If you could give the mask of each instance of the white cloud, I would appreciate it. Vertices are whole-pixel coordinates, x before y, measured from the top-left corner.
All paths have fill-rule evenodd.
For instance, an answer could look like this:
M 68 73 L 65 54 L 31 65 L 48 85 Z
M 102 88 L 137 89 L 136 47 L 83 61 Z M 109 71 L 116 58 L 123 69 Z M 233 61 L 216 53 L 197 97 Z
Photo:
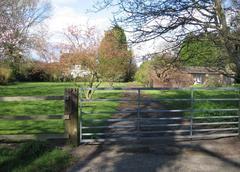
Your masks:
M 79 4 L 80 6 L 81 4 L 81 0 L 52 0 L 52 4 L 53 8 L 52 15 L 46 22 L 50 35 L 52 35 L 52 41 L 60 41 L 61 39 L 60 33 L 62 33 L 68 26 L 75 25 L 79 25 L 84 26 L 86 25 L 95 26 L 102 32 L 107 29 L 110 25 L 110 24 L 109 20 L 105 17 L 98 17 L 91 15 L 85 13 L 86 9 L 79 9 Z M 78 6 L 74 6 L 75 2 Z
M 70 25 L 74 25 L 85 24 L 87 20 L 87 17 L 83 15 L 79 14 L 78 14 L 72 9 L 68 7 L 60 7 L 62 8 L 56 7 L 54 10 L 53 16 L 52 16 L 48 22 L 49 22 L 49 30 L 53 32 L 59 31 L 66 27 Z
M 54 7 L 55 6 L 68 6 L 75 3 L 80 2 L 82 1 L 80 0 L 51 0 L 51 1 Z

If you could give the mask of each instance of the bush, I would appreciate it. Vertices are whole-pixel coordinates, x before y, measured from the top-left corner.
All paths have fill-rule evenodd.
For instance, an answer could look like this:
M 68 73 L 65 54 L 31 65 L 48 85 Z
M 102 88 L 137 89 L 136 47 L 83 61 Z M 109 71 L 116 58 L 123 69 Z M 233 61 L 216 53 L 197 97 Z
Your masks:
M 19 68 L 17 69 L 16 70 L 14 66 L 11 67 L 13 71 L 13 76 L 16 81 L 42 81 L 46 82 L 51 81 L 60 81 L 61 75 L 61 71 L 59 66 L 55 66 L 55 64 L 51 64 L 35 61 L 30 61 L 26 60 L 25 62 L 18 65 Z
M 36 66 L 28 70 L 27 76 L 27 80 L 30 81 L 50 81 L 51 75 L 43 68 Z
M 217 77 L 212 76 L 208 76 L 204 84 L 206 87 L 220 87 L 224 85 L 222 84 L 220 79 Z
M 51 81 L 51 74 L 47 69 L 42 66 L 37 64 L 32 63 L 30 64 L 21 65 L 21 67 L 18 74 L 14 76 L 17 81 L 35 81 L 33 82 L 41 81 L 39 82 L 47 81 Z
M 7 67 L 0 67 L 0 85 L 3 85 L 8 83 L 11 77 L 11 73 L 12 73 L 11 69 L 10 69 Z
M 151 66 L 149 61 L 148 61 L 146 62 L 145 62 L 140 66 L 135 75 L 135 80 L 140 83 L 145 84 L 143 85 L 148 86 L 150 81 L 150 74 Z

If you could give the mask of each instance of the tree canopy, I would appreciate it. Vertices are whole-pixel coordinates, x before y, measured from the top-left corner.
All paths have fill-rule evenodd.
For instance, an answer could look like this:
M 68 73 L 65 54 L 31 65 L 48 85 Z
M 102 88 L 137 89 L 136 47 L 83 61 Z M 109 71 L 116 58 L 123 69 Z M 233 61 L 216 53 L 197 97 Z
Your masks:
M 146 61 L 142 63 L 138 69 L 135 75 L 135 79 L 136 81 L 141 83 L 145 85 L 145 86 L 149 86 L 150 84 L 150 79 L 152 66 L 151 65 L 151 61 Z
M 206 37 L 205 36 L 201 36 L 197 38 L 194 36 L 189 36 L 184 40 L 182 46 L 181 44 L 180 56 L 180 60 L 184 66 L 195 66 L 212 67 L 216 67 L 219 65 L 225 66 L 226 64 L 227 63 L 223 63 L 219 64 L 219 57 L 221 52 L 220 48 L 215 46 L 213 42 Z
M 103 78 L 103 80 L 110 81 L 108 82 L 119 81 L 127 81 L 131 80 L 134 74 L 135 63 L 134 63 L 131 51 L 128 48 L 126 36 L 123 29 L 122 28 L 118 26 L 114 26 L 113 28 L 108 31 L 106 31 L 104 36 L 100 44 L 99 49 L 98 55 L 99 65 L 99 72 Z
M 13 69 L 14 75 L 18 75 L 20 68 L 20 64 L 30 53 L 36 46 L 35 42 L 35 38 L 37 37 L 36 29 L 50 14 L 51 5 L 48 1 L 42 0 L 1 0 L 0 3 L 0 58 L 1 62 L 7 61 Z
M 98 70 L 99 68 L 99 64 L 97 59 L 97 55 L 99 44 L 99 36 L 97 31 L 95 27 L 91 26 L 86 27 L 88 28 L 83 28 L 80 26 L 73 25 L 68 27 L 63 34 L 66 42 L 58 46 L 61 48 L 62 53 L 60 61 L 62 68 L 62 70 L 65 74 L 65 76 L 70 75 L 69 71 L 75 66 L 79 66 L 85 73 L 84 76 L 78 76 L 82 79 L 81 80 L 85 87 L 92 88 L 98 87 L 101 83 Z M 85 95 L 87 99 L 89 99 L 93 96 L 94 92 L 94 90 L 85 90 Z

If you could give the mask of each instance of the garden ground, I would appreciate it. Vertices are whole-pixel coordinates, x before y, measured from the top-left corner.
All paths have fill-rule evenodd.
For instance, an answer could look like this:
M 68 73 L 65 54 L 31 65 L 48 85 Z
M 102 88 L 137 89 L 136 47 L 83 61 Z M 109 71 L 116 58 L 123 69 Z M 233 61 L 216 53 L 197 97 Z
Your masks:
M 3 115 L 19 116 L 24 115 L 47 115 L 64 114 L 64 102 L 59 100 L 53 101 L 38 101 L 16 102 L 0 102 L 0 116 Z M 76 87 L 77 85 L 73 83 L 43 83 L 19 83 L 12 85 L 4 86 L 0 86 L 0 96 L 35 96 L 64 95 L 64 88 L 72 87 Z M 53 133 L 63 133 L 64 129 L 64 125 L 63 120 L 56 120 L 52 120 L 44 121 L 16 121 L 0 120 L 0 134 L 22 134 Z M 119 106 L 119 102 L 99 102 L 95 103 L 91 103 L 87 108 L 84 108 L 85 112 L 91 112 L 93 115 L 90 117 L 97 118 L 110 118 Z M 155 99 L 164 98 L 190 98 L 190 91 L 149 91 L 144 93 Z M 210 109 L 227 108 L 234 108 L 238 107 L 238 102 L 209 102 L 208 101 L 204 102 L 194 103 L 195 108 L 200 109 L 206 108 Z M 219 98 L 234 98 L 239 95 L 232 91 L 206 91 L 202 91 L 196 92 L 195 97 L 212 98 L 210 97 Z M 103 91 L 99 91 L 93 96 L 96 98 L 118 99 L 123 96 L 122 91 L 116 91 L 107 90 Z M 186 109 L 190 108 L 190 102 L 184 103 L 180 102 L 166 101 L 167 102 L 162 102 L 166 108 L 182 109 Z M 114 86 L 117 87 L 128 87 L 130 83 L 115 83 Z M 212 112 L 214 113 L 197 114 L 200 115 L 225 115 L 221 113 Z M 96 114 L 103 111 L 111 112 L 107 114 L 98 115 Z M 105 87 L 110 87 L 105 82 L 100 86 Z M 189 115 L 188 113 L 183 115 Z M 81 83 L 77 83 L 78 85 Z M 88 116 L 85 117 L 89 118 Z
M 11 172 L 33 172 L 37 171 L 42 172 L 55 172 L 64 171 L 65 167 L 70 165 L 72 159 L 68 151 L 64 150 L 66 148 L 56 146 L 50 142 L 46 142 L 30 141 L 32 142 L 9 144 L 0 142 L 0 171 Z M 24 102 L 0 102 L 0 117 L 3 115 L 19 116 L 24 115 L 39 115 L 62 114 L 63 116 L 64 106 L 63 101 L 26 101 Z M 45 83 L 17 83 L 12 85 L 0 86 L 0 96 L 41 96 L 58 95 L 63 96 L 65 88 L 78 86 L 82 83 L 73 83 Z M 58 133 L 64 133 L 64 125 L 63 120 L 32 121 L 16 121 L 0 120 L 0 134 L 17 134 Z M 114 108 L 119 104 L 115 103 L 109 103 L 109 110 L 114 112 Z M 121 87 L 127 86 L 126 83 L 115 83 L 114 86 Z M 101 110 L 102 104 L 98 104 L 99 110 Z M 101 85 L 106 87 L 106 82 Z M 112 96 L 111 91 L 107 96 Z M 96 96 L 101 96 L 101 94 L 96 94 Z M 117 94 L 112 97 L 120 96 Z
M 176 140 L 174 137 L 170 137 L 170 140 L 153 140 L 145 142 L 135 142 L 107 144 L 89 145 L 82 145 L 72 151 L 73 156 L 79 161 L 74 166 L 68 169 L 68 172 L 149 172 L 195 172 L 240 172 L 240 139 L 237 137 L 213 140 L 183 141 Z M 173 91 L 169 92 L 149 91 L 150 92 L 144 92 L 144 98 L 181 98 L 185 97 L 188 98 L 190 94 L 189 91 Z M 221 98 L 232 97 L 236 96 L 234 92 L 226 92 L 200 91 L 196 96 L 206 97 L 211 98 L 211 96 Z M 168 102 L 164 104 L 160 103 L 149 104 L 144 108 L 160 108 L 164 105 L 168 105 L 168 108 L 190 108 L 189 104 Z M 214 103 L 205 102 L 203 103 L 196 104 L 196 108 L 214 108 L 234 106 L 234 104 L 224 102 Z M 131 104 L 127 103 L 123 103 L 118 106 L 122 109 L 131 107 Z M 133 96 L 133 99 L 136 99 L 136 94 L 128 94 L 126 92 L 124 98 Z M 211 113 L 206 113 L 204 114 L 197 114 L 200 115 L 219 115 Z
M 73 150 L 72 153 L 79 163 L 68 171 L 145 171 L 230 171 L 240 171 L 240 154 L 239 150 L 240 142 L 237 138 L 228 139 L 202 142 L 178 142 L 172 139 L 170 145 L 166 142 L 159 142 L 155 144 L 134 144 L 92 145 L 82 145 L 78 148 Z M 65 165 L 62 161 L 67 162 L 69 158 L 68 153 L 64 152 L 60 149 L 51 147 L 49 156 L 45 151 L 37 153 L 33 155 L 29 154 L 30 161 L 21 160 L 21 156 L 24 155 L 21 146 L 13 149 L 4 147 L 1 150 L 0 158 L 1 168 L 5 170 L 8 166 L 2 166 L 8 162 L 17 164 L 12 171 L 29 171 L 29 168 L 36 172 L 35 167 L 40 166 L 42 163 L 49 162 L 49 167 L 52 166 L 50 159 L 55 156 L 59 157 L 59 161 L 53 162 L 56 166 L 56 171 L 58 171 L 58 164 Z M 40 101 L 32 102 L 0 102 L 0 114 L 7 115 L 38 115 L 63 114 L 63 101 Z M 0 87 L 0 96 L 6 96 L 59 95 L 63 95 L 64 88 L 69 87 L 74 87 L 74 83 L 19 83 L 19 84 Z M 0 120 L 0 134 L 16 134 L 39 133 L 60 133 L 64 131 L 63 121 L 59 120 L 48 121 L 26 122 L 26 121 L 12 122 L 14 121 Z M 95 113 L 105 110 L 112 113 L 99 116 L 93 115 L 93 118 L 110 118 L 119 107 L 119 103 L 115 102 L 101 102 L 93 104 L 85 109 L 85 111 Z M 150 91 L 144 93 L 156 99 L 161 98 L 180 98 L 189 97 L 191 93 L 184 91 L 172 91 L 168 92 Z M 220 102 L 220 104 L 205 102 L 194 105 L 198 108 L 208 107 L 209 108 L 230 107 L 235 108 L 239 104 L 228 102 Z M 207 97 L 216 96 L 219 98 L 233 97 L 237 95 L 232 92 L 216 92 L 202 91 L 195 96 Z M 108 91 L 104 93 L 100 91 L 95 94 L 95 98 L 109 98 L 116 99 L 123 96 L 122 91 L 116 92 Z M 189 104 L 167 102 L 163 103 L 170 108 L 190 108 Z M 118 83 L 115 87 L 125 87 L 129 84 Z M 200 115 L 219 115 L 213 113 L 199 114 Z M 26 164 L 26 168 L 20 166 L 21 163 Z M 40 169 L 36 171 L 45 171 Z

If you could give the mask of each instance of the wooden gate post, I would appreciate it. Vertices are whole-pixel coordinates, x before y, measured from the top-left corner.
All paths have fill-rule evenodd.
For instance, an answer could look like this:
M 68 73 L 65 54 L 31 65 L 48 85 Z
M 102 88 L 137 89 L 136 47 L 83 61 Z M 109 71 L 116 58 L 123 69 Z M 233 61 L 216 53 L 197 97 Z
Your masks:
M 68 134 L 69 138 L 68 143 L 74 145 L 74 146 L 78 146 L 80 142 L 80 134 L 78 112 L 79 91 L 79 89 L 75 88 L 74 88 L 69 88 L 65 89 L 64 99 L 65 107 L 64 115 L 68 115 L 70 117 L 67 119 L 65 119 L 65 133 Z

